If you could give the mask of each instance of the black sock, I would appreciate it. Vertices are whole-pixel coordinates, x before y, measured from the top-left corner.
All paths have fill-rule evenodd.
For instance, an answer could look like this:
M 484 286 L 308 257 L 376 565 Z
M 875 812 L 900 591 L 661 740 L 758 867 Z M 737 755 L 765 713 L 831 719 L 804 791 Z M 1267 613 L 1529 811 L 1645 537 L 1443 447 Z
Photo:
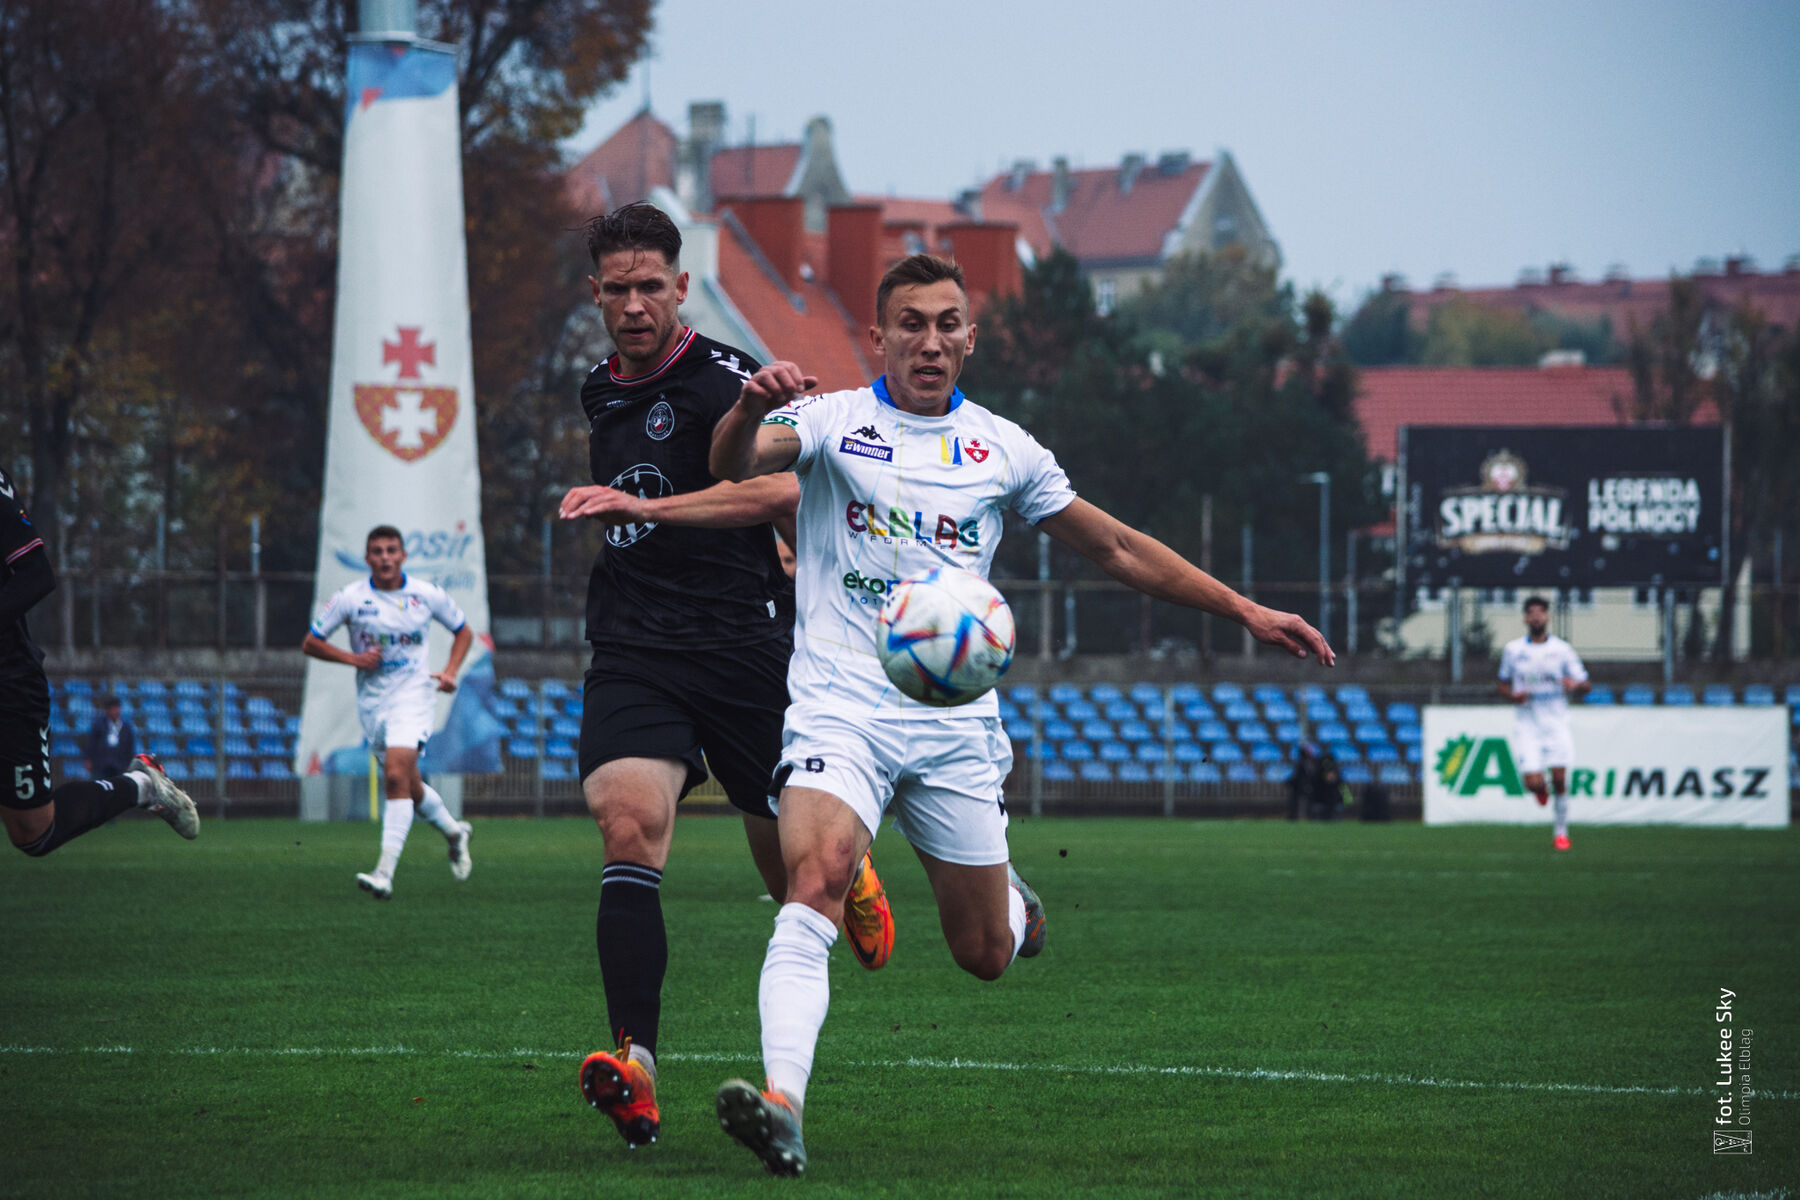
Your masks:
M 71 781 L 55 789 L 51 796 L 55 809 L 51 825 L 36 841 L 18 846 L 28 855 L 39 858 L 61 845 L 136 806 L 139 792 L 135 781 L 121 776 L 95 781 Z
M 660 871 L 635 863 L 611 863 L 604 867 L 596 927 L 596 940 L 611 1034 L 622 1041 L 626 1037 L 655 1055 L 660 1012 L 660 992 L 667 965 L 667 941 L 660 901 Z

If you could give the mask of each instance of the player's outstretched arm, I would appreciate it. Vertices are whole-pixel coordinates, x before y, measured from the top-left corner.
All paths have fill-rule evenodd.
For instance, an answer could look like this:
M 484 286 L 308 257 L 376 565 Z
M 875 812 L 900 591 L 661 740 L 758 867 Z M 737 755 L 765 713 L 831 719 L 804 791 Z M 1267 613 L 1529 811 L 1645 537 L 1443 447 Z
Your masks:
M 354 667 L 360 670 L 376 670 L 382 665 L 380 651 L 372 648 L 359 653 L 352 653 L 316 636 L 309 631 L 302 643 L 302 652 L 308 656 L 326 661 Z
M 445 692 L 454 692 L 456 688 L 456 678 L 473 640 L 472 631 L 466 622 L 454 635 L 449 658 L 443 670 L 431 675 L 439 690 Z
M 572 488 L 561 501 L 558 516 L 567 520 L 590 518 L 612 525 L 652 522 L 707 528 L 733 528 L 791 519 L 798 505 L 799 483 L 790 475 L 777 475 L 738 483 L 727 482 L 691 492 L 653 498 L 642 497 L 600 485 Z
M 774 362 L 761 368 L 743 384 L 738 401 L 715 425 L 709 461 L 710 472 L 718 479 L 735 482 L 787 470 L 797 460 L 801 446 L 798 434 L 789 426 L 761 423 L 768 414 L 818 386 L 816 378 L 804 375 L 799 367 L 789 362 Z
M 1201 570 L 1156 539 L 1124 524 L 1094 505 L 1078 498 L 1062 511 L 1039 522 L 1039 528 L 1103 568 L 1109 575 L 1152 597 L 1222 616 L 1244 625 L 1258 641 L 1283 648 L 1304 659 L 1310 652 L 1325 666 L 1335 665 L 1335 655 L 1321 634 L 1298 616 L 1254 603 Z

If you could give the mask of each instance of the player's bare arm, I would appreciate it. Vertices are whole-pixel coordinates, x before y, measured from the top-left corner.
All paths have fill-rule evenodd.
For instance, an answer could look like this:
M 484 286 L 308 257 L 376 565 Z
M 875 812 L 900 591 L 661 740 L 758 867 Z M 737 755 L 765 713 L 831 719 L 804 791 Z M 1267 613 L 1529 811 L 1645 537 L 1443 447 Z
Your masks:
M 1254 603 L 1199 569 L 1158 540 L 1128 526 L 1087 501 L 1076 499 L 1064 510 L 1039 522 L 1039 528 L 1100 566 L 1107 574 L 1150 596 L 1231 619 L 1245 626 L 1258 641 L 1287 649 L 1298 658 L 1313 654 L 1326 667 L 1335 665 L 1335 655 L 1321 634 L 1296 614 L 1283 612 Z
M 798 481 L 785 474 L 741 482 L 724 482 L 696 491 L 652 498 L 641 497 L 609 487 L 593 485 L 572 488 L 561 501 L 558 516 L 567 520 L 590 518 L 612 525 L 651 522 L 706 528 L 734 528 L 791 519 L 799 501 Z
M 436 683 L 439 691 L 453 693 L 456 689 L 456 678 L 472 642 L 472 632 L 466 622 L 463 627 L 454 634 L 449 658 L 443 670 L 430 676 Z
M 1590 681 L 1584 679 L 1580 680 L 1565 676 L 1562 682 L 1565 693 L 1571 698 L 1579 698 L 1587 693 L 1591 687 Z
M 817 387 L 817 379 L 806 375 L 792 362 L 778 361 L 760 368 L 743 386 L 737 403 L 720 419 L 714 430 L 708 466 L 714 476 L 723 480 L 740 481 L 789 469 L 798 457 L 802 443 L 794 429 L 778 423 L 763 424 L 765 416 Z
M 318 637 L 309 632 L 303 641 L 301 649 L 307 656 L 338 664 L 350 666 L 360 670 L 376 670 L 382 665 L 380 651 L 372 648 L 358 653 L 352 653 Z

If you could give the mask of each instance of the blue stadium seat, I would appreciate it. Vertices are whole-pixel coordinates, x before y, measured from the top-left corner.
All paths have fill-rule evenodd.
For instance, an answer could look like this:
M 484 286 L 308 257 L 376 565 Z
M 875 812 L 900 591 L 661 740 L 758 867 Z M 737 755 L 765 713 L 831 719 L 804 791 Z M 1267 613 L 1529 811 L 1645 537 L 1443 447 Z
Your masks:
M 1243 750 L 1234 742 L 1228 741 L 1220 741 L 1212 745 L 1208 752 L 1208 756 L 1212 761 L 1221 763 L 1242 762 L 1245 757 Z
M 1034 727 L 1028 722 L 1015 719 L 1003 721 L 1003 727 L 1010 741 L 1026 743 L 1032 741 Z
M 1201 762 L 1206 761 L 1206 753 L 1204 747 L 1194 741 L 1180 741 L 1173 744 L 1172 751 L 1173 758 L 1181 762 Z
M 179 744 L 174 737 L 170 736 L 159 735 L 146 738 L 145 747 L 150 753 L 160 758 L 170 757 L 179 753 Z
M 1353 739 L 1359 743 L 1384 743 L 1388 741 L 1387 731 L 1379 722 L 1365 721 L 1356 725 L 1353 734 Z
M 53 735 L 74 735 L 77 731 L 75 725 L 60 710 L 53 710 L 50 720 L 50 730 Z
M 1196 731 L 1196 736 L 1200 741 L 1211 742 L 1225 740 L 1231 737 L 1230 728 L 1221 722 L 1214 720 L 1209 720 L 1200 723 Z
M 1386 718 L 1389 723 L 1394 725 L 1407 724 L 1417 724 L 1420 719 L 1417 707 L 1411 703 L 1395 702 L 1388 705 L 1386 711 Z
M 1026 705 L 1039 700 L 1039 696 L 1036 686 L 1028 684 L 1019 684 L 1011 687 L 1008 691 L 1008 696 L 1015 704 Z
M 575 780 L 577 772 L 577 765 L 573 760 L 557 758 L 545 758 L 539 762 L 539 776 L 546 780 Z
M 207 686 L 196 680 L 184 679 L 175 682 L 172 689 L 173 694 L 178 697 L 197 699 L 204 699 L 209 693 Z
M 184 780 L 190 779 L 191 775 L 187 764 L 179 758 L 161 759 L 165 774 L 171 779 Z
M 1131 700 L 1140 705 L 1145 705 L 1154 701 L 1160 703 L 1163 699 L 1163 689 L 1157 685 L 1146 682 L 1139 682 L 1132 685 L 1128 694 Z
M 1095 757 L 1094 750 L 1091 744 L 1079 739 L 1062 742 L 1059 754 L 1062 759 L 1070 761 L 1083 761 L 1090 760 Z
M 1159 783 L 1171 781 L 1176 782 L 1182 782 L 1186 777 L 1186 773 L 1180 764 L 1158 763 L 1151 767 L 1151 775 L 1154 781 Z
M 186 742 L 183 751 L 187 756 L 212 758 L 216 752 L 215 744 L 210 737 L 190 737 Z
M 1047 692 L 1047 698 L 1055 704 L 1064 705 L 1084 699 L 1078 686 L 1068 683 L 1058 683 L 1050 686 Z
M 1042 778 L 1048 782 L 1073 782 L 1076 778 L 1074 770 L 1067 763 L 1060 761 L 1047 761 L 1042 768 Z
M 1359 762 L 1363 754 L 1355 743 L 1347 741 L 1326 742 L 1325 747 L 1340 763 Z
M 57 759 L 56 766 L 63 780 L 76 780 L 89 778 L 85 765 L 79 758 Z
M 256 767 L 253 760 L 245 759 L 230 759 L 227 765 L 227 779 L 245 780 L 258 778 Z
M 166 698 L 159 696 L 144 696 L 139 699 L 137 707 L 139 712 L 147 716 L 152 715 L 167 715 L 171 712 L 171 708 Z
M 236 712 L 227 712 L 219 718 L 218 722 L 220 730 L 229 735 L 242 735 L 249 732 L 248 725 L 244 718 Z
M 1339 720 L 1337 708 L 1327 701 L 1314 701 L 1307 704 L 1305 711 L 1307 720 L 1317 723 L 1326 722 L 1335 722 Z
M 1098 719 L 1090 719 L 1085 721 L 1080 725 L 1079 732 L 1082 738 L 1096 742 L 1110 740 L 1116 736 L 1114 729 L 1110 722 Z
M 1118 765 L 1117 770 L 1117 780 L 1122 783 L 1149 783 L 1153 781 L 1150 768 L 1143 764 L 1135 762 L 1126 762 Z
M 535 739 L 525 738 L 512 738 L 505 743 L 506 754 L 516 758 L 537 758 L 540 753 Z
M 1224 708 L 1224 720 L 1232 722 L 1258 720 L 1261 716 L 1260 710 L 1253 704 L 1246 700 L 1228 702 Z
M 1266 741 L 1254 744 L 1250 749 L 1250 761 L 1257 763 L 1265 763 L 1286 761 L 1287 757 L 1286 751 L 1275 743 Z
M 1044 760 L 1056 759 L 1058 755 L 1056 744 L 1048 741 L 1040 741 L 1036 742 L 1027 742 L 1025 752 L 1027 758 L 1046 759 Z
M 1254 783 L 1260 781 L 1260 773 L 1257 767 L 1245 762 L 1236 762 L 1228 765 L 1226 769 L 1226 781 L 1233 783 Z
M 1294 695 L 1296 702 L 1303 705 L 1317 701 L 1322 701 L 1328 699 L 1326 690 L 1318 684 L 1304 684 L 1295 688 Z
M 226 755 L 233 757 L 249 757 L 254 753 L 248 738 L 241 736 L 228 736 L 223 744 Z
M 1354 700 L 1366 705 L 1369 701 L 1369 697 L 1365 688 L 1359 685 L 1348 684 L 1339 686 L 1336 690 L 1336 699 L 1341 704 L 1346 704 Z
M 1800 684 L 1790 684 L 1785 688 L 1784 701 L 1790 708 L 1800 707 Z
M 203 757 L 192 760 L 190 767 L 192 778 L 210 780 L 217 778 L 217 764 L 213 757 Z
M 1379 782 L 1385 785 L 1396 786 L 1410 785 L 1414 780 L 1410 769 L 1403 765 L 1393 764 L 1384 764 L 1379 769 L 1376 777 Z
M 1336 742 L 1347 742 L 1351 740 L 1351 736 L 1347 727 L 1338 723 L 1326 723 L 1320 725 L 1316 732 L 1318 740 L 1329 743 Z
M 80 757 L 81 751 L 78 742 L 72 737 L 62 737 L 52 739 L 51 754 L 60 757 Z
M 545 753 L 546 757 L 573 759 L 577 757 L 577 748 L 573 739 L 563 738 L 548 738 L 545 743 Z
M 1264 782 L 1275 784 L 1285 784 L 1291 779 L 1293 772 L 1293 764 L 1284 761 L 1267 764 L 1264 768 L 1263 775 Z
M 143 719 L 140 724 L 144 732 L 153 735 L 169 736 L 178 732 L 173 721 L 167 714 L 163 714 L 149 716 Z
M 583 703 L 581 696 L 575 696 L 562 700 L 558 710 L 564 716 L 572 718 L 578 721 L 582 717 Z
M 1194 700 L 1185 704 L 1182 709 L 1183 716 L 1190 721 L 1208 721 L 1217 719 L 1217 714 L 1213 706 L 1203 700 Z
M 1169 688 L 1169 695 L 1172 702 L 1178 705 L 1183 705 L 1204 699 L 1204 694 L 1198 686 L 1192 683 L 1176 683 Z
M 84 678 L 69 678 L 61 682 L 61 687 L 69 693 L 92 693 L 94 689 L 92 684 Z
M 1131 721 L 1139 719 L 1139 713 L 1136 705 L 1123 699 L 1119 699 L 1106 702 L 1102 711 L 1104 718 L 1110 721 L 1117 722 Z
M 1170 719 L 1153 725 L 1153 729 L 1156 736 L 1170 741 L 1191 740 L 1193 736 L 1193 728 L 1182 721 Z
M 1266 704 L 1263 709 L 1263 714 L 1266 719 L 1273 722 L 1290 722 L 1298 720 L 1298 711 L 1290 703 L 1283 702 Z
M 1692 689 L 1682 685 L 1666 687 L 1663 697 L 1663 704 L 1670 706 L 1690 706 L 1694 704 L 1695 700 Z
M 1018 706 L 996 691 L 997 699 L 996 705 L 998 714 L 1004 721 L 1018 718 L 1023 714 Z
M 538 691 L 541 695 L 559 700 L 565 698 L 571 694 L 571 688 L 563 680 L 554 678 L 546 678 L 540 682 Z M 577 689 L 574 694 L 580 694 Z
M 1772 688 L 1766 685 L 1758 684 L 1746 685 L 1741 702 L 1748 706 L 1772 706 L 1775 702 L 1775 696 Z
M 1404 745 L 1421 743 L 1422 739 L 1422 727 L 1416 724 L 1404 724 L 1396 726 L 1394 733 L 1395 742 Z
M 1592 687 L 1584 698 L 1584 702 L 1589 705 L 1610 706 L 1616 704 L 1616 696 L 1611 688 L 1603 686 Z
M 1059 718 L 1042 722 L 1043 735 L 1044 739 L 1061 742 L 1078 737 L 1078 729 L 1073 723 Z
M 1107 704 L 1122 699 L 1124 695 L 1119 688 L 1111 683 L 1102 682 L 1091 685 L 1088 689 L 1088 698 L 1098 704 Z
M 1096 760 L 1081 763 L 1078 773 L 1081 780 L 1085 782 L 1108 783 L 1113 781 L 1112 767 L 1107 763 Z
M 1415 743 L 1404 746 L 1403 758 L 1407 763 L 1415 765 L 1421 764 L 1423 760 L 1423 749 L 1422 744 Z
M 1114 763 L 1130 761 L 1133 757 L 1131 748 L 1126 742 L 1114 740 L 1101 743 L 1098 748 L 1098 757 L 1102 760 Z
M 580 721 L 565 717 L 556 717 L 549 722 L 548 732 L 557 737 L 570 738 L 580 738 Z
M 1238 684 L 1227 682 L 1221 682 L 1214 685 L 1211 691 L 1211 697 L 1215 703 L 1224 704 L 1244 700 L 1245 696 L 1243 688 Z
M 1278 686 L 1265 684 L 1254 687 L 1251 693 L 1251 697 L 1257 704 L 1264 705 L 1275 703 L 1286 704 L 1287 700 L 1285 692 Z
M 1733 705 L 1737 702 L 1734 691 L 1729 685 L 1715 684 L 1706 687 L 1702 695 L 1702 703 L 1709 706 L 1726 706 Z
M 173 706 L 176 713 L 182 715 L 193 715 L 205 717 L 208 708 L 202 699 L 194 696 L 182 695 L 177 698 Z
M 264 715 L 273 717 L 277 711 L 272 701 L 263 696 L 257 695 L 246 696 L 242 707 L 246 713 L 252 716 Z
M 1191 782 L 1198 784 L 1217 784 L 1223 781 L 1223 774 L 1217 765 L 1209 762 L 1201 762 L 1193 765 L 1190 769 L 1188 776 Z
M 1163 762 L 1168 756 L 1168 749 L 1163 743 L 1156 741 L 1143 741 L 1133 744 L 1133 756 L 1136 760 L 1144 762 Z
M 1143 719 L 1150 722 L 1158 722 L 1164 719 L 1167 710 L 1163 702 L 1159 697 L 1139 704 Z
M 1292 745 L 1302 740 L 1302 732 L 1301 727 L 1298 723 L 1290 721 L 1278 724 L 1274 731 L 1275 740 L 1286 745 Z
M 1034 720 L 1042 722 L 1060 718 L 1060 714 L 1055 706 L 1046 701 L 1037 700 L 1027 703 L 1024 710 L 1027 716 Z
M 168 689 L 161 681 L 153 679 L 147 679 L 139 682 L 137 686 L 137 693 L 144 697 L 167 697 Z
M 515 700 L 494 693 L 489 699 L 487 706 L 487 711 L 499 718 L 505 719 L 517 716 L 520 710 L 519 706 Z
M 1627 706 L 1650 706 L 1656 704 L 1656 696 L 1653 689 L 1645 685 L 1634 684 L 1627 687 L 1622 695 L 1622 703 Z
M 1400 761 L 1400 752 L 1391 744 L 1382 743 L 1365 746 L 1364 756 L 1370 764 L 1395 763 Z
M 531 696 L 531 690 L 528 684 L 522 679 L 515 677 L 505 677 L 500 680 L 498 690 L 500 695 L 515 700 L 522 700 Z
M 1084 699 L 1077 698 L 1071 701 L 1064 702 L 1062 706 L 1063 715 L 1071 721 L 1080 722 L 1097 719 L 1101 716 L 1099 707 Z
M 1371 704 L 1363 704 L 1349 703 L 1344 706 L 1344 722 L 1354 725 L 1359 724 L 1378 723 L 1380 719 L 1378 711 Z
M 1127 742 L 1145 742 L 1152 741 L 1155 736 L 1149 725 L 1142 721 L 1136 720 L 1129 720 L 1119 723 L 1117 735 L 1120 740 Z
M 1340 772 L 1340 777 L 1343 782 L 1351 784 L 1366 784 L 1372 781 L 1372 775 L 1367 767 L 1359 763 L 1350 763 L 1341 765 Z
M 1269 742 L 1271 738 L 1268 728 L 1261 721 L 1249 720 L 1238 724 L 1236 728 L 1236 735 L 1238 740 L 1246 744 Z
M 209 735 L 212 731 L 211 723 L 203 716 L 193 715 L 182 716 L 178 724 L 178 732 L 185 736 L 202 736 Z
M 276 780 L 292 778 L 293 774 L 290 763 L 286 759 L 266 758 L 259 763 L 258 777 L 263 779 Z

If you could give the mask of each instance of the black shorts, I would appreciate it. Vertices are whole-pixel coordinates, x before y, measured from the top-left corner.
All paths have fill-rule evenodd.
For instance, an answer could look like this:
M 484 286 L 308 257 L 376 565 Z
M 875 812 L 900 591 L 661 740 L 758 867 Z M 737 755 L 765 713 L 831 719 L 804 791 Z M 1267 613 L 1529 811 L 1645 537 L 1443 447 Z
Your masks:
M 48 717 L 0 710 L 0 807 L 18 810 L 32 810 L 51 802 L 51 789 Z
M 734 808 L 771 818 L 770 784 L 781 753 L 783 724 L 788 700 L 786 677 L 792 644 L 784 639 L 750 646 L 701 651 L 674 651 L 597 645 L 585 679 L 578 769 L 583 780 L 606 761 L 637 757 L 681 760 L 688 770 L 681 796 L 705 780 L 710 767 Z

